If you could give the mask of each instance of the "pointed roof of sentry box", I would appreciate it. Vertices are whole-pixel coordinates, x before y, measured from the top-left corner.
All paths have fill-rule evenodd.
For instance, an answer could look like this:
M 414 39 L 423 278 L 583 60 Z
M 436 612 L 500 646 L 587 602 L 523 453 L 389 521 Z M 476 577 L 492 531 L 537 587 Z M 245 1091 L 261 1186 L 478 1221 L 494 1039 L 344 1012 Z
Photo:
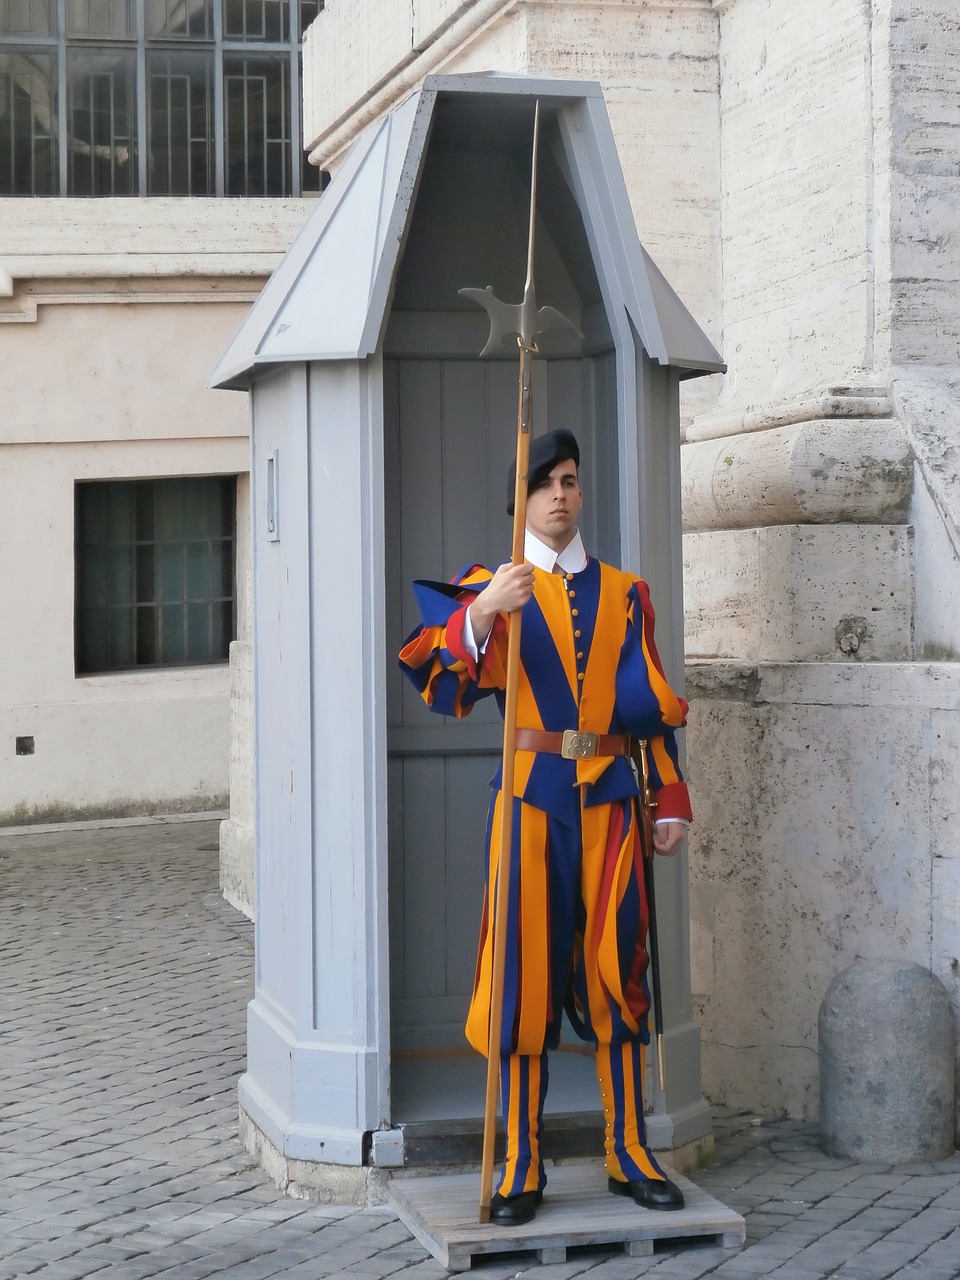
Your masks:
M 540 99 L 542 106 L 557 111 L 563 143 L 565 175 L 579 205 L 607 307 L 625 311 L 650 359 L 679 368 L 683 377 L 724 371 L 723 360 L 640 243 L 599 84 L 493 73 L 427 77 L 420 89 L 359 136 L 301 232 L 266 285 L 209 380 L 211 387 L 247 389 L 260 372 L 287 362 L 363 359 L 377 350 L 422 167 L 438 97 L 462 99 L 490 93 Z

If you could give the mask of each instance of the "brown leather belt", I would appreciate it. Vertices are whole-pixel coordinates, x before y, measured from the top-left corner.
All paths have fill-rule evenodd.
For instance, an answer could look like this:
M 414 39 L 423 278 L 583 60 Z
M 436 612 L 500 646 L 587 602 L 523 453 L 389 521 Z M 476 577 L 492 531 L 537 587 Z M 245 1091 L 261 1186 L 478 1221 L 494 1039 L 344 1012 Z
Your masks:
M 628 756 L 630 752 L 630 738 L 628 734 L 599 734 L 574 730 L 554 732 L 522 728 L 516 728 L 515 749 L 558 754 L 568 759 L 585 759 L 600 756 Z

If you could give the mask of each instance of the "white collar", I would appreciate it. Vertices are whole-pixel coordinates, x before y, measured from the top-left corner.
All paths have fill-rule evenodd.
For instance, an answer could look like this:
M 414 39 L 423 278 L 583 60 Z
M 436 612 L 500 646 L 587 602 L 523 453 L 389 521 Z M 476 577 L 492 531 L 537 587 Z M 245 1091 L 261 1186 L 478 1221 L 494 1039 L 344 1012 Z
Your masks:
M 587 558 L 578 529 L 569 543 L 558 554 L 533 534 L 530 530 L 526 528 L 525 535 L 524 557 L 527 561 L 546 572 L 551 573 L 558 567 L 565 573 L 578 573 L 586 568 Z

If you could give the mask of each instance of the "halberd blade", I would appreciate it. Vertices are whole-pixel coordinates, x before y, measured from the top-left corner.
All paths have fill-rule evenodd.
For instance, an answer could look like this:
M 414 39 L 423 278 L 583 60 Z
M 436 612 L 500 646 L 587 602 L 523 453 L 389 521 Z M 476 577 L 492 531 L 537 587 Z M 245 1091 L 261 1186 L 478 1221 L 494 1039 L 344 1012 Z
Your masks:
M 531 284 L 525 291 L 524 301 L 519 304 L 508 304 L 496 299 L 491 285 L 484 288 L 461 288 L 458 293 L 476 302 L 487 311 L 490 322 L 490 333 L 486 344 L 479 355 L 484 356 L 507 345 L 515 345 L 518 339 L 529 350 L 535 350 L 537 335 L 553 330 L 566 329 L 579 338 L 583 336 L 575 324 L 555 308 L 548 306 L 537 308 L 534 288 Z

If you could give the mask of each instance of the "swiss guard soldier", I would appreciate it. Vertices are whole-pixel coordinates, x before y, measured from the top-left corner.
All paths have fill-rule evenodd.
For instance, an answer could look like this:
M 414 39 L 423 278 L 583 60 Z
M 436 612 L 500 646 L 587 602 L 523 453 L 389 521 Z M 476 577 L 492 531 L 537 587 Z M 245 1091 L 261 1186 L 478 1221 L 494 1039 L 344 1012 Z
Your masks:
M 668 687 L 654 641 L 654 613 L 645 582 L 586 555 L 577 526 L 583 500 L 579 479 L 580 448 L 571 432 L 560 429 L 530 441 L 524 563 L 489 569 L 473 564 L 448 584 L 420 582 L 415 587 L 423 623 L 400 651 L 401 667 L 433 711 L 463 718 L 479 699 L 494 693 L 502 708 L 506 675 L 507 613 L 522 608 L 511 859 L 500 1068 L 500 1099 L 506 1137 L 506 1159 L 491 1207 L 491 1221 L 511 1226 L 532 1220 L 547 1181 L 539 1145 L 550 1049 L 558 1046 L 564 1009 L 579 1037 L 594 1044 L 605 1122 L 605 1151 L 609 1190 L 651 1209 L 680 1209 L 683 1194 L 664 1174 L 646 1144 L 642 1088 L 650 997 L 646 978 L 648 915 L 643 875 L 637 781 L 630 762 L 631 740 L 643 740 L 656 804 L 655 850 L 670 856 L 683 844 L 692 811 L 679 767 L 675 731 L 685 723 L 686 703 Z M 491 886 L 496 882 L 502 797 L 499 771 L 494 781 L 487 826 L 488 874 L 475 983 L 465 1031 L 473 1048 L 487 1054 L 492 978 Z M 513 514 L 515 467 L 509 481 L 508 513 Z

